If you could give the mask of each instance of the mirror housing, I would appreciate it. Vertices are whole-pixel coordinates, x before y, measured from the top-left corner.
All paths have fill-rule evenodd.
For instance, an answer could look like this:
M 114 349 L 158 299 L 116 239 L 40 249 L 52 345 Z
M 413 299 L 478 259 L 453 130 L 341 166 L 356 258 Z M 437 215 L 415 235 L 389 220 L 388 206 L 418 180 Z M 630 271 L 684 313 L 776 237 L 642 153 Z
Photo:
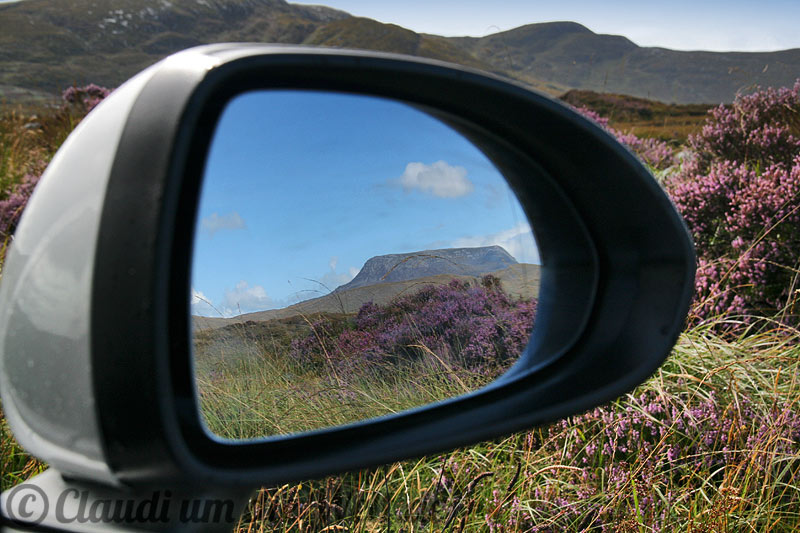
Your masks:
M 0 369 L 3 408 L 19 443 L 66 476 L 107 485 L 138 487 L 196 484 L 247 487 L 318 477 L 461 446 L 553 421 L 614 399 L 648 378 L 663 361 L 681 331 L 693 290 L 695 259 L 690 236 L 667 196 L 639 160 L 601 128 L 557 101 L 491 75 L 435 61 L 378 53 L 245 44 L 199 46 L 166 59 L 129 80 L 86 117 L 52 160 L 22 218 L 8 256 L 0 290 Z M 245 91 L 270 88 L 338 91 L 393 99 L 421 109 L 456 129 L 485 153 L 510 183 L 534 228 L 543 264 L 536 329 L 520 360 L 496 382 L 468 395 L 387 417 L 314 432 L 242 442 L 224 442 L 209 435 L 202 426 L 195 397 L 191 355 L 189 301 L 191 256 L 197 204 L 206 153 L 219 115 L 229 100 Z

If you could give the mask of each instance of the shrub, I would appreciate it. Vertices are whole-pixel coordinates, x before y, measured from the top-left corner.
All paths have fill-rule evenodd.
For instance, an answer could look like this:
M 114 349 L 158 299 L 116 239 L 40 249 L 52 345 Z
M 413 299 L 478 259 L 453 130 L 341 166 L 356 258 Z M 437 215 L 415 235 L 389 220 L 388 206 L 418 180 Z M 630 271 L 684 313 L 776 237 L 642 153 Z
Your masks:
M 690 136 L 689 145 L 696 155 L 692 172 L 705 175 L 718 161 L 729 161 L 747 166 L 752 169 L 764 169 L 776 164 L 790 167 L 800 151 L 800 78 L 792 88 L 762 89 L 748 95 L 739 95 L 730 106 L 720 106 L 710 111 L 706 123 L 698 135 Z
M 18 184 L 13 187 L 8 195 L 0 201 L 0 242 L 4 241 L 13 234 L 19 221 L 22 212 L 35 186 L 38 182 L 39 176 L 35 174 L 26 174 Z
M 689 139 L 693 154 L 688 162 L 666 182 L 666 187 L 693 234 L 698 256 L 695 317 L 702 320 L 725 314 L 742 316 L 745 322 L 752 322 L 754 316 L 773 317 L 780 312 L 783 323 L 797 326 L 798 274 L 800 267 L 800 116 L 800 79 L 793 89 L 768 89 L 737 98 L 731 106 L 712 109 L 701 133 Z
M 399 298 L 384 307 L 369 302 L 362 306 L 355 318 L 351 322 L 323 320 L 314 324 L 310 335 L 292 344 L 292 356 L 298 360 L 318 363 L 330 359 L 339 368 L 356 370 L 366 363 L 409 361 L 429 350 L 444 360 L 458 363 L 471 369 L 491 373 L 507 367 L 521 352 L 527 343 L 534 320 L 536 300 L 513 300 L 502 290 L 498 278 L 489 275 L 482 278 L 481 283 L 476 286 L 464 281 L 454 280 L 446 285 L 429 285 L 412 294 Z
M 81 87 L 71 87 L 62 92 L 62 99 L 64 107 L 77 108 L 85 114 L 93 109 L 106 97 L 111 93 L 111 89 L 92 84 Z

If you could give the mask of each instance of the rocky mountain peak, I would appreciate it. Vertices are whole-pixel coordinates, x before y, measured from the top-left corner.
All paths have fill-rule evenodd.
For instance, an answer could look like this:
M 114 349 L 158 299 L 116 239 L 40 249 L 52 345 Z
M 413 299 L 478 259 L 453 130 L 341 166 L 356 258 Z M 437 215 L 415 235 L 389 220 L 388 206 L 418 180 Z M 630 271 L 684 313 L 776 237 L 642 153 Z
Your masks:
M 339 287 L 337 291 L 381 283 L 404 281 L 443 274 L 477 276 L 505 268 L 518 263 L 503 247 L 494 246 L 440 249 L 397 254 L 379 255 L 368 260 L 352 281 Z

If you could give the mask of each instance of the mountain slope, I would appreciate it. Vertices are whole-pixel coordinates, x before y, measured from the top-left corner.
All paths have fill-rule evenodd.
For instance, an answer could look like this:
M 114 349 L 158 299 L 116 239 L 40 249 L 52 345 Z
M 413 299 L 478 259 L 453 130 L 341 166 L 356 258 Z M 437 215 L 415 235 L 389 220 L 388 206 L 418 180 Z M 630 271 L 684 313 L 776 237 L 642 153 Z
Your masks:
M 118 85 L 135 73 L 171 53 L 198 44 L 228 41 L 254 41 L 288 43 L 300 43 L 320 26 L 332 21 L 350 17 L 346 13 L 325 7 L 293 5 L 281 0 L 74 0 L 68 3 L 49 0 L 27 0 L 0 6 L 0 84 L 48 91 L 56 93 L 69 85 L 93 83 L 112 87 Z
M 366 18 L 352 17 L 334 21 L 319 27 L 303 41 L 303 44 L 330 47 L 363 49 L 420 56 L 441 60 L 490 71 L 503 72 L 503 70 L 495 68 L 492 64 L 478 59 L 457 44 L 443 37 L 432 35 L 420 34 L 393 24 L 385 24 Z
M 760 53 L 687 52 L 641 47 L 622 36 L 597 34 L 573 21 L 531 24 L 480 38 L 427 35 L 324 7 L 289 4 L 283 0 L 74 0 L 68 3 L 51 0 L 28 0 L 0 5 L 0 97 L 21 98 L 35 91 L 56 95 L 69 85 L 95 83 L 113 88 L 143 68 L 178 50 L 204 43 L 231 41 L 273 42 L 367 49 L 416 55 L 456 63 L 505 75 L 552 94 L 561 94 L 572 88 L 624 94 L 675 103 L 716 103 L 732 101 L 738 90 L 747 90 L 754 85 L 787 86 L 800 77 L 800 49 Z
M 479 278 L 474 276 L 447 274 L 440 274 L 411 280 L 373 284 L 344 290 L 338 290 L 324 296 L 308 300 L 280 309 L 253 312 L 230 318 L 192 316 L 194 329 L 220 328 L 228 325 L 253 321 L 258 322 L 262 321 L 287 318 L 300 315 L 307 316 L 319 313 L 355 313 L 367 302 L 383 305 L 388 303 L 397 296 L 414 292 L 427 285 L 440 285 L 448 283 L 454 279 L 477 282 Z M 503 288 L 510 296 L 518 298 L 533 298 L 538 296 L 540 277 L 540 265 L 517 263 L 504 269 L 489 273 L 499 278 Z
M 491 274 L 499 278 L 504 290 L 513 297 L 531 298 L 537 296 L 540 276 L 540 266 L 519 263 L 500 246 L 487 246 L 470 248 L 455 248 L 376 256 L 369 259 L 353 280 L 326 295 L 301 302 L 285 308 L 254 312 L 227 319 L 219 318 L 193 317 L 195 327 L 200 329 L 219 327 L 234 323 L 280 319 L 292 316 L 319 313 L 355 313 L 364 303 L 386 304 L 399 295 L 418 290 L 424 286 L 445 284 L 454 279 L 477 281 L 482 275 Z
M 530 78 L 567 87 L 624 94 L 675 103 L 718 103 L 731 101 L 738 91 L 755 85 L 772 86 L 790 86 L 800 75 L 800 49 L 761 53 L 681 51 L 639 46 L 622 36 L 597 34 L 575 22 L 555 22 L 528 25 L 480 38 L 454 38 L 450 39 L 482 61 L 501 67 L 513 76 L 523 79 Z

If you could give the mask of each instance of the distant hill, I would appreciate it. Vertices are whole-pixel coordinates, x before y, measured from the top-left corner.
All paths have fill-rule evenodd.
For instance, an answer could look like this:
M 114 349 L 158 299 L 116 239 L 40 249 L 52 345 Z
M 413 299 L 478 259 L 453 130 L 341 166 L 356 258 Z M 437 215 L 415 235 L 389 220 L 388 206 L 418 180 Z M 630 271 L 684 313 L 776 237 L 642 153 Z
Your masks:
M 300 316 L 308 316 L 320 313 L 348 314 L 357 312 L 363 304 L 370 302 L 381 305 L 386 304 L 396 297 L 416 291 L 427 285 L 444 285 L 455 279 L 476 282 L 480 279 L 476 276 L 466 276 L 447 274 L 442 274 L 412 280 L 369 285 L 341 291 L 335 291 L 324 296 L 308 300 L 280 309 L 249 313 L 230 318 L 192 316 L 194 329 L 218 328 L 237 323 L 256 322 Z M 489 273 L 501 279 L 501 286 L 509 295 L 519 298 L 530 298 L 538 296 L 540 276 L 540 266 L 519 263 L 508 268 Z
M 586 107 L 595 111 L 602 116 L 616 121 L 633 122 L 644 120 L 663 120 L 668 117 L 681 116 L 688 116 L 702 119 L 706 117 L 711 106 L 707 104 L 668 104 L 656 101 L 620 94 L 595 92 L 595 91 L 573 89 L 562 95 L 560 99 L 576 107 Z
M 193 317 L 194 327 L 198 329 L 215 328 L 237 323 L 282 319 L 299 315 L 310 315 L 318 313 L 355 313 L 366 303 L 386 304 L 399 295 L 416 291 L 425 286 L 446 284 L 454 279 L 476 281 L 485 274 L 491 274 L 499 278 L 503 288 L 511 297 L 530 298 L 538 296 L 540 276 L 540 266 L 520 263 L 499 246 L 486 247 L 423 251 L 412 254 L 395 254 L 374 257 L 367 261 L 357 276 L 349 283 L 324 296 L 304 301 L 285 308 L 249 313 L 230 318 Z
M 257 41 L 283 43 L 301 43 L 321 26 L 351 15 L 327 7 L 294 5 L 278 0 L 73 0 L 66 2 L 51 0 L 25 0 L 20 2 L 0 5 L 0 85 L 45 91 L 56 94 L 70 85 L 93 83 L 110 87 L 117 86 L 137 72 L 170 54 L 188 47 L 215 42 Z
M 739 90 L 748 90 L 757 84 L 765 86 L 787 86 L 800 77 L 800 49 L 758 53 L 725 52 L 688 52 L 639 46 L 622 36 L 597 34 L 574 21 L 531 24 L 483 37 L 444 37 L 418 33 L 393 25 L 358 17 L 326 7 L 290 4 L 282 0 L 73 0 L 65 3 L 54 0 L 28 0 L 0 5 L 0 98 L 15 99 L 56 95 L 68 85 L 94 83 L 112 87 L 170 53 L 198 44 L 229 41 L 250 41 L 301 44 L 378 50 L 424 56 L 500 73 L 555 95 L 575 88 L 622 94 L 675 103 L 718 103 L 731 101 Z
M 677 51 L 655 47 L 640 47 L 623 36 L 598 34 L 575 22 L 553 22 L 527 25 L 481 38 L 456 38 L 452 39 L 477 58 L 501 68 L 512 76 L 520 78 L 534 78 L 541 83 L 550 83 L 565 87 L 623 94 L 674 103 L 717 103 L 730 102 L 738 91 L 756 86 L 788 86 L 800 77 L 800 49 L 771 52 L 725 52 Z
M 602 93 L 593 91 L 573 89 L 558 98 L 574 107 L 591 109 L 601 116 L 609 119 L 609 124 L 620 131 L 630 132 L 642 137 L 655 137 L 673 143 L 684 143 L 690 134 L 697 134 L 701 129 L 712 106 L 708 104 L 667 104 L 662 102 L 613 93 Z

